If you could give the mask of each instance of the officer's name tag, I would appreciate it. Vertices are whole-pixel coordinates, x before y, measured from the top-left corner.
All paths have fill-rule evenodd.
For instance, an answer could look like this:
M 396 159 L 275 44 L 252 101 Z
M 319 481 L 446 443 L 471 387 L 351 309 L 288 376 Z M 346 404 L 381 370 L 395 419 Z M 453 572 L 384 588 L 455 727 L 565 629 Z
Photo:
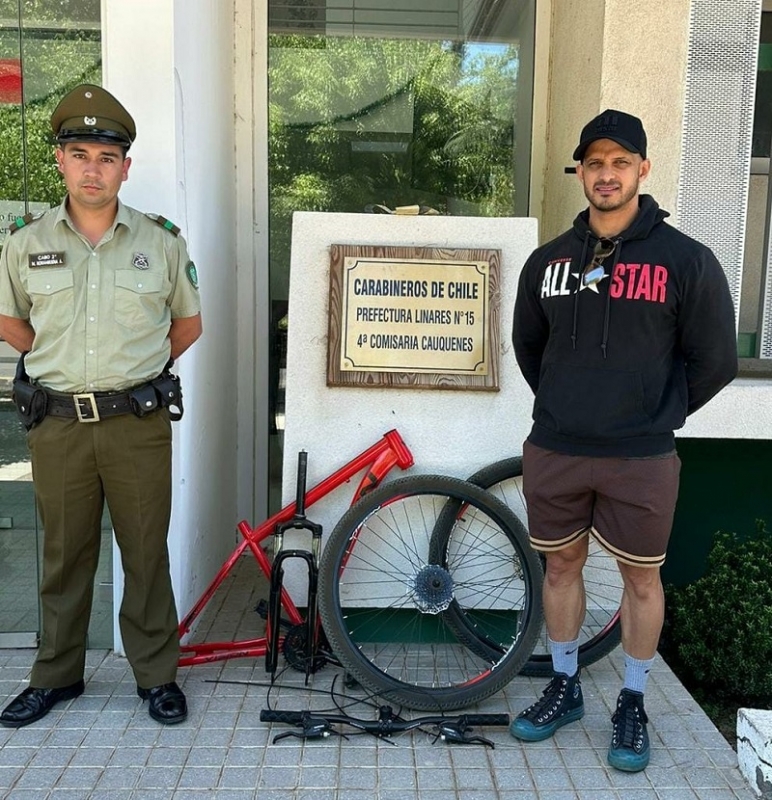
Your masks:
M 28 256 L 30 268 L 60 266 L 66 264 L 65 254 L 61 252 L 47 252 L 43 253 L 33 253 Z

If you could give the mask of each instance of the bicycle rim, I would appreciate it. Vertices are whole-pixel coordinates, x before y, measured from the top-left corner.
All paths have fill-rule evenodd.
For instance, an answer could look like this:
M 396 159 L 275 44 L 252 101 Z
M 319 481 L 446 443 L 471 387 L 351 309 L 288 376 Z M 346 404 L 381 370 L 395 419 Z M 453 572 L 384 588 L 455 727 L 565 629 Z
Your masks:
M 586 666 L 598 660 L 613 650 L 621 641 L 621 629 L 619 612 L 623 589 L 622 580 L 615 560 L 590 536 L 588 557 L 583 573 L 587 605 L 587 612 L 579 637 L 579 666 Z M 496 462 L 480 470 L 468 478 L 469 482 L 487 490 L 507 505 L 527 530 L 527 512 L 522 486 L 522 460 L 519 456 Z M 527 675 L 544 676 L 552 674 L 552 666 L 547 637 L 546 629 L 543 625 L 533 652 L 524 665 L 522 673 Z M 478 647 L 485 647 L 485 642 L 483 638 Z
M 530 654 L 541 620 L 541 569 L 537 558 L 519 531 L 517 521 L 504 505 L 484 491 L 461 480 L 440 476 L 411 476 L 382 485 L 352 506 L 336 526 L 325 548 L 320 565 L 320 613 L 330 644 L 346 669 L 366 688 L 390 701 L 412 708 L 447 711 L 469 706 L 497 692 L 513 678 Z M 497 640 L 494 654 L 474 652 L 454 631 L 447 612 L 454 605 L 478 620 L 486 620 L 486 631 Z

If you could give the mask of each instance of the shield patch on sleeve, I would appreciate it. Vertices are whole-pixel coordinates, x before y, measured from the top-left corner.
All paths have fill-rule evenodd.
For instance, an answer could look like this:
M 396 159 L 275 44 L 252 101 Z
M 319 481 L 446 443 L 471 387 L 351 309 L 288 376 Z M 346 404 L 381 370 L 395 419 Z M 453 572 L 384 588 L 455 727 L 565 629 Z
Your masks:
M 198 289 L 199 287 L 197 271 L 194 262 L 190 261 L 185 268 L 185 273 L 189 281 L 194 288 Z

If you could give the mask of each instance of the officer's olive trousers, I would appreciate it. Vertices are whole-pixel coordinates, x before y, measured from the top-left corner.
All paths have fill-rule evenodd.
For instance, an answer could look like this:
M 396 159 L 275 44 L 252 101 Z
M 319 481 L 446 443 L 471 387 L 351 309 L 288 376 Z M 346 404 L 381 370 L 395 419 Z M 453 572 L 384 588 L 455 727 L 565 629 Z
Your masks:
M 28 433 L 36 497 L 44 530 L 43 569 L 40 591 L 42 611 L 41 641 L 30 683 L 34 687 L 55 688 L 69 685 L 83 678 L 87 636 L 101 537 L 101 519 L 106 498 L 126 579 L 119 620 L 125 650 L 139 687 L 148 688 L 175 680 L 179 653 L 176 612 L 169 571 L 167 536 L 171 504 L 171 424 L 166 411 L 157 411 L 141 419 L 129 414 L 89 423 L 49 416 Z

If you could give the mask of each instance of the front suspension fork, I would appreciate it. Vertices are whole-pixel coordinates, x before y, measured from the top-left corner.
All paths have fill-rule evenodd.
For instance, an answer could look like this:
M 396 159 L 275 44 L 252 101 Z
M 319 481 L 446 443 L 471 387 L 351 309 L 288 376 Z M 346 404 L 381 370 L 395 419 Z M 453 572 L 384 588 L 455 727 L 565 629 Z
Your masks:
M 305 512 L 305 499 L 307 464 L 307 452 L 301 451 L 298 455 L 298 464 L 296 494 L 296 510 L 294 516 L 286 522 L 277 524 L 274 530 L 274 556 L 271 573 L 267 623 L 267 643 L 265 667 L 273 682 L 277 667 L 280 642 L 281 597 L 284 577 L 284 562 L 288 559 L 299 559 L 305 562 L 307 568 L 308 582 L 305 647 L 306 683 L 312 670 L 318 642 L 317 604 L 318 590 L 318 568 L 321 549 L 322 526 L 307 519 Z M 291 549 L 284 549 L 284 533 L 288 530 L 308 530 L 311 534 L 311 550 Z

